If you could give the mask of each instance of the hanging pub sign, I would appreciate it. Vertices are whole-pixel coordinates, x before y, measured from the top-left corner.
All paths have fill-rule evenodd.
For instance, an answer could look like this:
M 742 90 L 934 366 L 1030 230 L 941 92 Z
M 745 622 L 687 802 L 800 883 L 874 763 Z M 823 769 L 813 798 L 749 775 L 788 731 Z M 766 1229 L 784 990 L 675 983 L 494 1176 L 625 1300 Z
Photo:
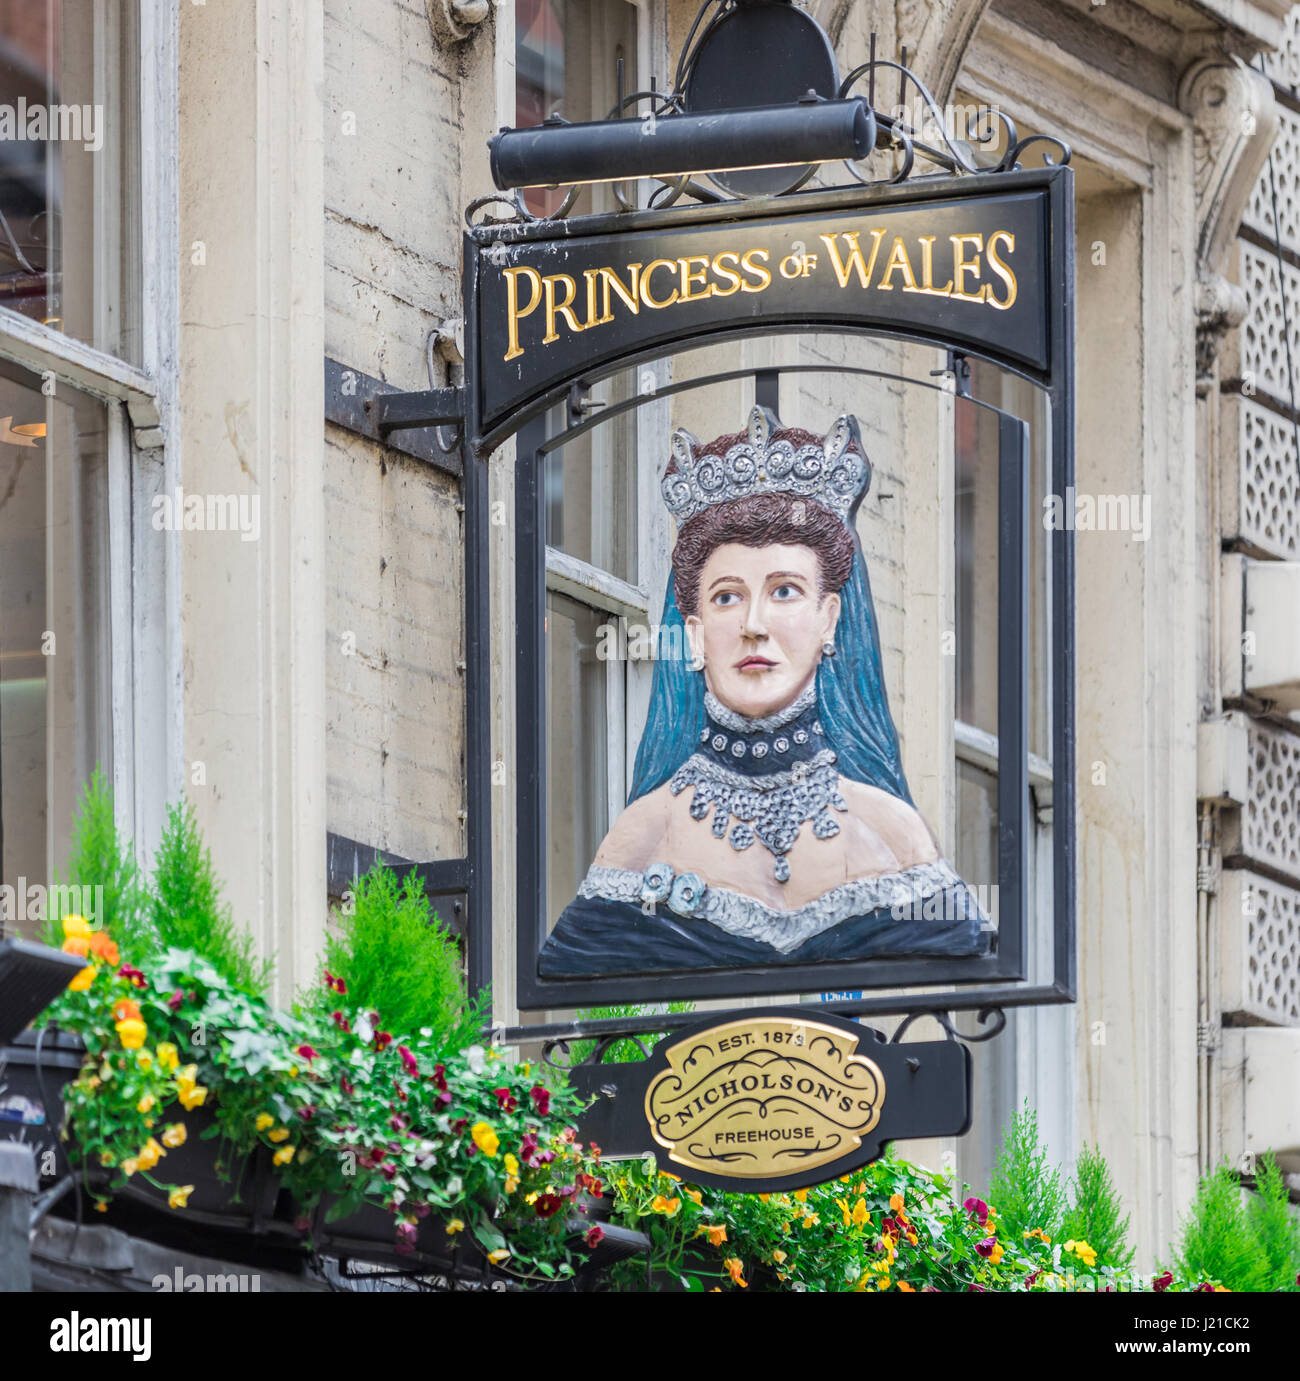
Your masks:
M 956 1041 L 889 1043 L 875 1030 L 829 1014 L 777 1007 L 697 1021 L 664 1037 L 646 1062 L 582 1068 L 573 1075 L 578 1090 L 596 1095 L 582 1132 L 612 1158 L 651 1150 L 663 1170 L 691 1183 L 757 1192 L 781 1192 L 825 1182 L 878 1158 L 887 1143 L 898 1138 L 962 1135 L 971 1121 L 968 1050 Z
M 857 515 L 871 499 L 873 460 L 851 411 L 816 432 L 760 403 L 701 438 L 678 426 L 666 436 L 658 488 L 672 525 L 653 673 L 630 789 L 566 904 L 550 895 L 546 760 L 547 710 L 545 454 L 563 441 L 530 420 L 611 372 L 697 344 L 801 330 L 837 330 L 912 339 L 987 358 L 1043 386 L 1051 400 L 1053 486 L 1071 483 L 1072 187 L 1069 167 L 1052 167 L 659 211 L 475 227 L 465 236 L 468 324 L 467 431 L 480 452 L 517 433 L 515 491 L 517 996 L 521 1008 L 934 984 L 966 984 L 982 1006 L 1028 975 L 1029 456 L 1025 424 L 998 413 L 998 525 L 988 560 L 997 577 L 997 919 L 943 851 L 911 797 L 882 662 L 880 635 Z M 1069 533 L 1052 533 L 1053 791 L 1061 819 L 1070 819 L 1072 711 Z M 1060 1000 L 1071 979 L 1072 839 L 1059 828 L 1053 873 L 1055 968 L 1043 1000 Z M 487 943 L 479 933 L 475 979 L 485 974 Z

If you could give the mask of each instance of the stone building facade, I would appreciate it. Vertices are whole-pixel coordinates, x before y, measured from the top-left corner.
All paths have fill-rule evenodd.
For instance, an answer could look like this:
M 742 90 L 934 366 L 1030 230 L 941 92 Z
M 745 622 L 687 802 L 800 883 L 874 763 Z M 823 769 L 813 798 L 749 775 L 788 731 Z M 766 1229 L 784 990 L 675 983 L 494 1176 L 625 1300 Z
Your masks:
M 221 0 L 165 6 L 142 2 L 62 36 L 28 32 L 35 7 L 0 3 L 0 37 L 14 82 L 59 62 L 58 83 L 108 110 L 121 157 L 87 172 L 63 145 L 61 261 L 8 254 L 0 352 L 14 419 L 46 409 L 45 450 L 0 448 L 0 525 L 7 486 L 26 509 L 0 529 L 4 877 L 50 878 L 64 854 L 74 794 L 96 761 L 112 776 L 121 822 L 149 855 L 171 799 L 193 800 L 235 913 L 275 958 L 282 994 L 306 980 L 350 863 L 372 849 L 425 864 L 466 854 L 464 533 L 456 466 L 330 423 L 324 361 L 406 390 L 459 381 L 463 338 L 459 256 L 464 207 L 491 191 L 487 137 L 558 104 L 571 119 L 606 113 L 621 59 L 628 86 L 665 85 L 697 8 L 686 0 Z M 1068 1164 L 1083 1141 L 1101 1144 L 1132 1214 L 1141 1262 L 1166 1249 L 1204 1165 L 1279 1148 L 1300 1172 L 1299 532 L 1295 386 L 1300 359 L 1300 38 L 1289 0 L 809 0 L 847 70 L 876 38 L 958 111 L 987 104 L 1070 143 L 1077 177 L 1078 495 L 1130 502 L 1125 526 L 1077 532 L 1079 1002 L 1021 1013 L 976 1056 L 976 1127 L 960 1144 L 910 1148 L 984 1184 L 1000 1127 L 1024 1098 L 1038 1109 L 1051 1152 Z M 893 709 L 916 802 L 970 878 L 984 882 L 995 753 L 979 673 L 987 632 L 976 556 L 986 512 L 960 494 L 984 454 L 949 392 L 834 376 L 838 365 L 927 380 L 949 362 L 920 346 L 813 335 L 699 350 L 655 366 L 651 384 L 719 371 L 814 365 L 781 395 L 784 420 L 814 428 L 848 406 L 860 413 L 877 474 L 859 529 L 871 566 Z M 604 624 L 658 615 L 668 528 L 654 490 L 671 425 L 709 437 L 735 428 L 754 399 L 752 378 L 658 401 L 556 464 L 548 581 L 551 676 L 574 712 L 551 726 L 552 871 L 563 893 L 589 839 L 620 807 L 647 702 L 647 664 L 596 665 L 589 651 Z M 511 765 L 521 725 L 514 714 L 513 445 L 490 457 L 494 761 Z M 977 364 L 973 392 L 1030 420 L 1035 457 L 1045 461 L 1045 412 L 1029 385 Z M 155 521 L 186 495 L 256 501 L 257 528 Z M 494 910 L 513 914 L 513 797 L 493 790 Z M 11 223 L 54 194 L 3 145 Z M 1055 831 L 1044 735 L 1030 745 L 1039 859 Z M 495 1018 L 515 1022 L 511 947 L 499 938 Z M 1047 919 L 1046 866 L 1037 870 L 1039 924 Z M 98 233 L 79 245 L 75 199 Z M 646 381 L 614 378 L 594 404 Z M 1039 684 L 1034 712 L 1045 726 L 1050 687 Z

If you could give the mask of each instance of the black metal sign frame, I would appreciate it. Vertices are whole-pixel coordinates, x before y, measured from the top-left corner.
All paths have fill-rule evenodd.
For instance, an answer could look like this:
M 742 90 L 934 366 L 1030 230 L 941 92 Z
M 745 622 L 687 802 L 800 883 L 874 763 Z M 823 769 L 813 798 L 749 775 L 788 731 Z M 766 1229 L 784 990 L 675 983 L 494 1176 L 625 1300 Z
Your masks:
M 467 380 L 462 438 L 467 573 L 466 598 L 469 977 L 474 988 L 491 981 L 491 671 L 486 454 L 569 393 L 627 366 L 672 352 L 673 346 L 795 331 L 847 331 L 917 341 L 986 358 L 1041 385 L 1051 398 L 1052 491 L 1063 494 L 1073 482 L 1073 187 L 1069 167 L 1046 168 L 671 210 L 470 228 L 464 243 Z M 559 369 L 527 370 L 510 350 L 530 347 L 484 322 L 503 308 L 502 275 L 509 268 L 537 264 L 558 284 L 523 314 L 536 284 L 524 274 L 527 298 L 515 297 L 516 315 L 549 314 L 547 333 L 572 325 L 614 326 L 604 319 L 620 300 L 617 287 L 607 305 L 603 277 L 582 254 L 606 250 L 605 264 L 636 262 L 622 252 L 636 235 L 694 235 L 739 229 L 758 243 L 773 228 L 788 243 L 793 228 L 844 236 L 843 217 L 862 216 L 869 247 L 874 217 L 953 207 L 972 216 L 1013 206 L 1039 241 L 1017 286 L 1043 325 L 1040 333 L 1008 339 L 1000 317 L 986 334 L 927 285 L 952 272 L 952 263 L 930 264 L 913 293 L 920 303 L 892 316 L 881 302 L 846 292 L 775 298 L 769 314 L 753 293 L 741 312 L 733 304 L 705 319 L 693 301 L 673 335 L 629 312 L 636 329 L 587 345 Z M 537 804 L 519 818 L 520 882 L 518 1004 L 521 1009 L 680 996 L 744 996 L 838 988 L 964 982 L 963 992 L 866 997 L 817 1010 L 851 1012 L 948 1011 L 1074 1001 L 1075 982 L 1073 533 L 1051 532 L 1053 739 L 1055 833 L 1052 979 L 1042 984 L 1023 983 L 1023 946 L 1013 941 L 1007 963 L 952 972 L 952 961 L 880 961 L 687 975 L 542 982 L 535 969 L 539 933 L 544 931 L 544 824 L 540 812 L 541 753 L 519 758 L 521 800 Z M 1026 623 L 1024 444 L 1003 423 L 1002 491 L 1016 496 L 1000 521 L 999 556 L 1018 577 L 999 614 Z M 1023 888 L 1024 812 L 1027 807 L 1026 753 L 1018 750 L 1003 762 L 1008 779 L 1000 795 L 999 855 L 1015 854 Z M 533 603 L 544 596 L 544 570 L 539 564 L 526 465 L 517 499 L 517 529 L 532 573 Z M 520 665 L 543 666 L 539 611 L 526 599 L 519 609 Z M 520 699 L 520 743 L 543 734 L 534 695 Z M 1025 746 L 1024 699 L 1004 718 L 998 723 L 1012 745 Z M 1000 667 L 1008 685 L 1024 686 L 1022 655 Z M 670 274 L 663 268 L 650 299 L 663 303 Z M 848 258 L 848 241 L 840 238 L 835 281 Z M 587 289 L 585 322 L 578 321 L 579 284 Z M 674 247 L 660 260 L 697 261 Z M 699 265 L 686 264 L 678 284 Z

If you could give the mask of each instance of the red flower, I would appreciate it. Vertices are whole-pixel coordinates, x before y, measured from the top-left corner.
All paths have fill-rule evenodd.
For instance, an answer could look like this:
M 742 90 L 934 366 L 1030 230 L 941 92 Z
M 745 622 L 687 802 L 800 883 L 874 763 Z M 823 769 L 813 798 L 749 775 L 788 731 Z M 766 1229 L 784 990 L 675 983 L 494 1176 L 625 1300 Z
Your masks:
M 419 1077 L 418 1063 L 408 1047 L 402 1045 L 397 1047 L 399 1056 L 406 1072 L 413 1077 Z
M 345 1095 L 350 1096 L 355 1091 L 355 1087 L 345 1074 L 340 1080 L 340 1086 L 341 1090 Z
M 538 1144 L 535 1133 L 530 1130 L 522 1137 L 520 1148 L 520 1156 L 526 1162 L 532 1165 L 532 1159 L 537 1150 Z
M 400 1221 L 397 1226 L 395 1251 L 400 1254 L 406 1254 L 414 1252 L 418 1230 L 417 1224 L 404 1221 Z
M 500 1087 L 493 1090 L 501 1111 L 508 1113 L 514 1111 L 517 1106 L 517 1101 L 508 1087 Z
M 391 1043 L 393 1038 L 390 1033 L 382 1031 L 376 1031 L 374 1038 L 374 1046 L 377 1051 L 381 1052 Z
M 602 1154 L 601 1149 L 596 1143 L 592 1142 L 589 1145 L 589 1151 L 592 1158 L 598 1164 Z
M 351 1032 L 351 1027 L 350 1022 L 341 1011 L 336 1010 L 331 1014 L 331 1018 L 342 1031 L 347 1032 Z
M 987 1258 L 991 1256 L 997 1244 L 997 1240 L 995 1236 L 991 1236 L 982 1240 L 976 1244 L 976 1250 L 983 1257 Z
M 545 1116 L 549 1113 L 550 1093 L 544 1086 L 538 1085 L 531 1089 L 530 1094 L 539 1115 Z
M 534 1206 L 536 1212 L 539 1217 L 548 1218 L 552 1216 L 563 1207 L 563 1201 L 557 1194 L 547 1193 L 538 1197 Z
M 316 1058 L 319 1052 L 309 1045 L 302 1044 L 295 1048 L 295 1053 L 310 1062 Z
M 180 990 L 176 990 L 167 1001 L 167 1005 L 171 1011 L 177 1012 L 181 1006 L 184 1000 L 184 996 Z
M 445 1093 L 448 1088 L 445 1076 L 445 1066 L 442 1062 L 435 1065 L 433 1073 L 429 1076 L 434 1083 L 436 1088 Z
M 986 1292 L 985 1287 L 978 1284 L 973 1283 L 967 1286 L 967 1292 L 979 1292 L 981 1293 Z
M 143 988 L 148 985 L 146 978 L 142 971 L 128 964 L 122 964 L 118 971 L 119 975 L 130 982 L 138 988 Z
M 988 1205 L 978 1198 L 970 1197 L 963 1202 L 963 1208 L 977 1219 L 981 1227 L 987 1223 L 989 1210 Z
M 448 1090 L 437 1094 L 434 1101 L 437 1105 L 446 1108 L 452 1103 L 452 1096 Z
M 297 1110 L 297 1115 L 304 1120 L 309 1120 L 315 1116 L 317 1111 L 315 1105 L 308 1104 L 301 1107 Z
M 1196 1285 L 1194 1292 L 1203 1292 L 1212 1293 L 1214 1289 L 1213 1285 L 1207 1281 Z
M 451 1125 L 451 1133 L 458 1136 L 468 1124 L 469 1120 L 466 1116 L 453 1121 Z
M 605 1235 L 603 1228 L 598 1224 L 592 1226 L 587 1232 L 584 1239 L 588 1247 L 595 1248 L 603 1239 Z
M 1152 1289 L 1157 1292 L 1165 1292 L 1173 1282 L 1174 1278 L 1172 1271 L 1167 1270 L 1162 1274 L 1152 1279 Z

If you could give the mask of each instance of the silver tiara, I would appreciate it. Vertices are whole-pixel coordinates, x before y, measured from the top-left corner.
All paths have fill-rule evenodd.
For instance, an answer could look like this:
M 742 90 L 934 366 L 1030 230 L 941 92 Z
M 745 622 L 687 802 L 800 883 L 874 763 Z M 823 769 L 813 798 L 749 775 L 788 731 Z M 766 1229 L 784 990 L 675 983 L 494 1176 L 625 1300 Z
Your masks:
M 820 444 L 812 443 L 796 447 L 791 441 L 770 439 L 783 425 L 768 409 L 757 406 L 751 410 L 747 434 L 722 456 L 697 454 L 701 444 L 688 430 L 676 429 L 670 442 L 675 468 L 664 475 L 661 487 L 665 503 L 679 525 L 715 504 L 759 494 L 789 494 L 815 501 L 834 512 L 848 526 L 853 508 L 870 484 L 871 466 L 864 453 L 857 419 L 849 414 L 839 417 Z

